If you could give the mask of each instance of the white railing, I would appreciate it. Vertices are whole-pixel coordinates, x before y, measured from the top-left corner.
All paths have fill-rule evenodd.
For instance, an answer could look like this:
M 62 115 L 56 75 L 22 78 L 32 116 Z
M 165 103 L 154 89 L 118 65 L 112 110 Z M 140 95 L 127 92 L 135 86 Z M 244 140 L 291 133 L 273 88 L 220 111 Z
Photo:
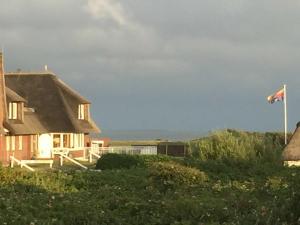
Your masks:
M 34 171 L 35 171 L 34 169 L 29 166 L 25 163 L 20 160 L 16 159 L 14 156 L 10 156 L 11 162 L 11 168 L 15 167 L 14 166 L 14 162 L 15 162 L 19 165 L 20 165 L 22 169 L 23 165 L 24 167 L 33 172 Z
M 92 159 L 95 158 L 99 159 L 102 155 L 110 153 L 120 154 L 141 155 L 157 155 L 157 146 L 119 146 L 107 147 L 103 147 L 91 146 L 93 147 L 88 147 L 76 149 L 65 148 L 55 149 L 52 150 L 52 154 L 55 155 L 59 155 L 60 157 L 61 165 L 63 162 L 63 158 L 70 158 L 69 155 L 72 151 L 83 151 L 83 158 L 85 159 L 89 159 L 90 162 L 92 162 Z
M 63 162 L 64 158 L 73 163 L 85 169 L 86 169 L 88 168 L 72 158 L 68 156 L 69 152 L 68 150 L 64 149 L 58 149 L 60 150 L 55 149 L 57 150 L 53 150 L 53 154 L 56 155 L 58 155 L 60 158 L 60 165 L 63 166 Z M 83 151 L 85 150 L 83 149 L 82 149 Z
M 119 154 L 141 155 L 157 155 L 157 146 L 124 146 L 104 147 L 93 147 L 86 148 L 89 153 L 89 161 L 91 162 L 94 155 L 96 158 L 100 158 L 102 155 L 110 153 Z
M 70 151 L 70 149 L 68 148 L 61 148 L 57 149 L 59 148 L 56 148 L 52 149 L 52 154 L 55 154 L 53 155 L 58 154 L 63 154 L 68 155 Z
M 113 147 L 107 147 L 91 148 L 90 151 L 94 152 L 98 152 L 99 155 L 107 154 L 107 153 L 126 154 L 148 155 L 157 155 L 157 147 L 155 146 L 117 146 Z
M 102 157 L 98 154 L 98 151 L 97 153 L 92 151 L 91 149 L 89 152 L 89 162 L 91 163 L 93 159 L 93 156 L 97 158 L 98 159 Z

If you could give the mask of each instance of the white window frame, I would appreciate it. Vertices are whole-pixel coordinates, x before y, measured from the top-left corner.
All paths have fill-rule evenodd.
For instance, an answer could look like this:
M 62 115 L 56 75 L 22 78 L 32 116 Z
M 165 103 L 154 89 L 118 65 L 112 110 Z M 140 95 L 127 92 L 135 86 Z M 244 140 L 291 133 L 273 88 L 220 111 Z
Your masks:
M 23 148 L 23 143 L 22 142 L 23 140 L 22 136 L 18 136 L 18 150 L 22 150 Z
M 18 103 L 16 102 L 10 102 L 9 105 L 9 119 L 17 119 L 18 115 Z
M 54 133 L 50 136 L 52 136 L 52 145 L 54 149 L 61 148 L 62 148 L 63 144 L 62 143 L 62 134 L 60 133 Z M 55 147 L 53 141 L 54 143 L 54 135 L 59 135 L 59 146 L 57 147 Z
M 6 150 L 9 151 L 15 151 L 16 149 L 16 136 L 6 136 Z
M 60 143 L 58 147 L 54 147 L 54 144 L 53 147 L 55 149 L 62 148 L 66 148 L 63 145 L 63 139 L 64 135 L 71 135 L 69 136 L 70 140 L 70 149 L 83 148 L 84 146 L 84 133 L 52 133 L 52 144 L 53 142 L 54 135 L 59 135 L 60 139 Z
M 86 110 L 84 110 L 85 106 L 84 108 L 85 105 L 83 104 L 79 104 L 78 107 L 78 119 L 83 120 L 85 119 L 85 115 L 84 111 Z
M 84 134 L 82 133 L 74 133 L 74 139 L 73 137 L 74 143 L 74 148 L 83 148 L 84 146 Z
M 38 150 L 38 136 L 36 135 L 30 135 L 30 149 L 31 153 L 33 153 Z
M 16 145 L 15 136 L 11 136 L 11 150 L 14 151 L 15 151 L 16 147 Z
M 80 136 L 80 147 L 84 147 L 84 134 L 81 133 Z

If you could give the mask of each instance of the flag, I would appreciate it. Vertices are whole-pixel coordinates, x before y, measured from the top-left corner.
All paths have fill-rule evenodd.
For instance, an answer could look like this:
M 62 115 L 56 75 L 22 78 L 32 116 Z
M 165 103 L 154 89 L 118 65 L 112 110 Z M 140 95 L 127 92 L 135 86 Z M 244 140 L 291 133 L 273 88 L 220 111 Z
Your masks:
M 281 89 L 274 94 L 267 97 L 268 102 L 272 104 L 275 102 L 279 101 L 283 101 L 284 100 L 285 92 L 283 87 L 282 89 Z

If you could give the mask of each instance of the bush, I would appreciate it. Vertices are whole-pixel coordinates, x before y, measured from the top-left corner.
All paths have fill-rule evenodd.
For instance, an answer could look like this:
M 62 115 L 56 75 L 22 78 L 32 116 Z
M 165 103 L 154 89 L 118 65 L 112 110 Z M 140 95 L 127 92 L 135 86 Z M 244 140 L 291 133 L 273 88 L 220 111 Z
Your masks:
M 176 158 L 170 156 L 164 155 L 160 155 L 161 154 L 157 155 L 136 155 L 136 157 L 137 157 L 142 161 L 145 166 L 148 166 L 152 164 L 152 163 L 159 162 L 169 162 L 176 159 Z
M 128 169 L 134 167 L 142 166 L 143 162 L 137 157 L 131 155 L 121 154 L 105 154 L 97 161 L 96 168 L 97 169 L 105 170 L 106 169 Z
M 240 224 L 246 225 L 259 224 L 299 224 L 300 210 L 300 168 L 276 167 L 271 163 L 258 163 L 254 161 L 216 161 L 212 160 L 202 161 L 198 159 L 181 159 L 181 162 L 189 166 L 183 166 L 178 159 L 150 156 L 136 156 L 149 161 L 147 168 L 135 168 L 123 170 L 107 170 L 100 173 L 92 171 L 77 171 L 63 170 L 39 171 L 35 173 L 29 172 L 23 170 L 6 168 L 0 169 L 0 224 L 84 224 L 88 225 L 101 224 L 122 224 L 126 225 L 145 224 Z M 152 162 L 155 160 L 170 160 L 162 162 Z M 200 169 L 191 169 L 190 165 Z
M 207 180 L 207 177 L 205 173 L 200 171 L 200 170 L 193 168 L 184 166 L 174 162 L 160 162 L 156 163 L 153 163 L 150 167 L 150 175 L 149 173 L 150 178 L 154 183 L 154 184 L 164 188 L 163 189 L 165 190 L 174 187 L 178 185 L 188 185 L 199 184 Z
M 163 155 L 136 155 L 116 154 L 108 154 L 104 155 L 98 160 L 96 165 L 96 169 L 106 170 L 107 169 L 127 169 L 135 167 L 142 167 L 144 168 L 154 162 L 166 162 L 171 160 L 173 158 Z
M 200 170 L 205 172 L 211 179 L 218 180 L 220 179 L 228 181 L 228 180 L 235 179 L 240 180 L 247 179 L 250 177 L 254 177 L 258 179 L 264 179 L 267 177 L 285 169 L 282 163 L 277 163 L 265 161 L 257 160 L 243 160 L 239 159 L 235 160 L 234 159 L 230 160 L 229 159 L 219 160 L 202 160 L 195 158 L 189 157 L 191 158 L 186 158 L 182 160 L 182 164 L 191 167 L 196 168 Z
M 208 137 L 204 137 L 200 139 L 191 141 L 189 143 L 189 153 L 194 157 L 203 160 L 259 160 L 277 162 L 281 160 L 281 155 L 284 145 L 284 135 L 281 133 L 266 133 L 250 132 L 233 130 L 227 129 L 228 130 L 213 132 Z

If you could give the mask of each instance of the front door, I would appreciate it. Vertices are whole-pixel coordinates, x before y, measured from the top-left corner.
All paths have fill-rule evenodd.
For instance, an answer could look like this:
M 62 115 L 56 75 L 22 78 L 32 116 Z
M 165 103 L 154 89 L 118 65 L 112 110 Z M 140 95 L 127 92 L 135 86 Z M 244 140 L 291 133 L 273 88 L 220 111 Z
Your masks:
M 52 139 L 50 134 L 43 134 L 39 136 L 38 152 L 37 157 L 40 158 L 51 158 Z

